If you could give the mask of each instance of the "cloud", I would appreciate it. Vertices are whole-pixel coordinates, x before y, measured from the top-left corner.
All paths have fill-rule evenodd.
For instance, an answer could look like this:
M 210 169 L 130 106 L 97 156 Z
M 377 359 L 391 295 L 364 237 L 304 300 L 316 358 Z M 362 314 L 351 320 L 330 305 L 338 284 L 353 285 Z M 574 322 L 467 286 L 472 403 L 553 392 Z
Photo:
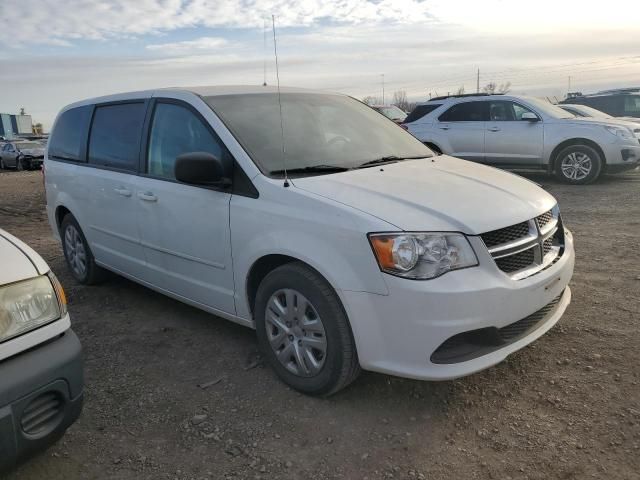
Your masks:
M 103 0 L 99 2 L 91 0 L 3 0 L 3 24 L 20 25 L 18 29 L 0 29 L 0 40 L 10 45 L 50 44 L 82 40 L 104 40 L 162 33 L 189 27 L 204 27 L 261 28 L 265 19 L 275 13 L 279 27 L 308 26 L 325 22 L 351 25 L 364 24 L 414 23 L 427 21 L 431 19 L 426 2 L 418 0 L 242 0 Z
M 146 46 L 146 49 L 164 54 L 165 55 L 180 55 L 192 52 L 199 52 L 217 50 L 229 43 L 226 39 L 219 37 L 202 37 L 195 40 L 155 44 L 150 44 Z

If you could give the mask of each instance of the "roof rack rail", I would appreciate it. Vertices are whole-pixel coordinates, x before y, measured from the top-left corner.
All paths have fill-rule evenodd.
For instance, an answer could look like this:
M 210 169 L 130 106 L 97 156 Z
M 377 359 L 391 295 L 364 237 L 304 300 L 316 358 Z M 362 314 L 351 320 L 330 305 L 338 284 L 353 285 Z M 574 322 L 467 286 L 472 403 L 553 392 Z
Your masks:
M 627 93 L 640 92 L 640 87 L 631 87 L 627 88 L 623 88 L 613 89 L 603 90 L 596 93 L 598 94 L 621 93 Z
M 433 97 L 429 99 L 429 101 L 438 100 L 442 100 L 450 98 L 456 98 L 473 97 L 484 96 L 501 95 L 505 95 L 502 93 L 474 93 L 472 94 L 457 94 L 441 96 Z

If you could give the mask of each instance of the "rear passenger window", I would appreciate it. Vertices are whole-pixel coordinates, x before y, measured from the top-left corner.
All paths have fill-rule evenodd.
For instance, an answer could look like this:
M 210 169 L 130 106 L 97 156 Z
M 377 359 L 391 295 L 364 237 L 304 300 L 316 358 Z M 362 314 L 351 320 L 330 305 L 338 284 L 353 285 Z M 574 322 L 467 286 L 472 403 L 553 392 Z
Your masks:
M 155 108 L 149 141 L 148 158 L 148 173 L 153 176 L 171 179 L 175 179 L 174 168 L 176 158 L 180 155 L 193 152 L 207 152 L 219 158 L 225 165 L 229 165 L 230 155 L 219 139 L 215 137 L 202 121 L 192 112 L 187 108 L 175 104 L 158 102 Z
M 640 96 L 630 96 L 626 97 L 625 96 L 624 113 L 625 115 L 634 116 L 640 116 Z
M 89 163 L 114 168 L 132 171 L 136 171 L 138 165 L 140 141 L 145 112 L 145 104 L 141 102 L 99 106 L 97 106 L 94 113 L 89 142 Z
M 48 150 L 48 157 L 76 161 L 84 161 L 84 154 L 83 150 L 85 145 L 86 131 L 92 106 L 85 106 L 70 109 L 61 114 L 56 122 L 49 141 Z
M 414 108 L 411 112 L 405 119 L 402 123 L 410 123 L 420 119 L 437 108 L 441 106 L 441 104 L 426 104 L 424 105 L 419 105 Z
M 454 105 L 439 117 L 439 121 L 443 122 L 466 121 L 488 121 L 488 102 L 480 101 L 476 101 L 474 102 L 465 102 Z

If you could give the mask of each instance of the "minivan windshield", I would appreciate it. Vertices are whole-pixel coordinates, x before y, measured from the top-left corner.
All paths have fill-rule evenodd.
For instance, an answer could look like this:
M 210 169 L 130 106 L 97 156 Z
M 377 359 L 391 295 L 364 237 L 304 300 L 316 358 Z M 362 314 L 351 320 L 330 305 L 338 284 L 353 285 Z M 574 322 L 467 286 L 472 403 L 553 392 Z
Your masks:
M 205 99 L 262 171 L 268 175 L 280 176 L 284 167 L 298 175 L 314 175 L 332 173 L 362 166 L 411 158 L 423 158 L 433 156 L 432 152 L 418 140 L 403 129 L 362 103 L 349 97 L 335 94 L 297 93 L 283 92 L 281 96 L 285 154 L 283 163 L 282 137 L 278 93 L 266 93 L 210 96 Z

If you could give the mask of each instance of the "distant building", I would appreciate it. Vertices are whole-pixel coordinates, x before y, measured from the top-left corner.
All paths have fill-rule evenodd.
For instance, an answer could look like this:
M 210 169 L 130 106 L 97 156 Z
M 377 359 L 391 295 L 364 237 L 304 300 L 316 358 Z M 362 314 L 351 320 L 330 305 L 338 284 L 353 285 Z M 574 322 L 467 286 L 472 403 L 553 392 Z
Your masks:
M 25 135 L 29 135 L 33 134 L 33 130 L 32 119 L 30 115 L 9 114 L 1 113 L 0 116 L 0 137 L 4 137 L 6 139 L 11 139 Z

